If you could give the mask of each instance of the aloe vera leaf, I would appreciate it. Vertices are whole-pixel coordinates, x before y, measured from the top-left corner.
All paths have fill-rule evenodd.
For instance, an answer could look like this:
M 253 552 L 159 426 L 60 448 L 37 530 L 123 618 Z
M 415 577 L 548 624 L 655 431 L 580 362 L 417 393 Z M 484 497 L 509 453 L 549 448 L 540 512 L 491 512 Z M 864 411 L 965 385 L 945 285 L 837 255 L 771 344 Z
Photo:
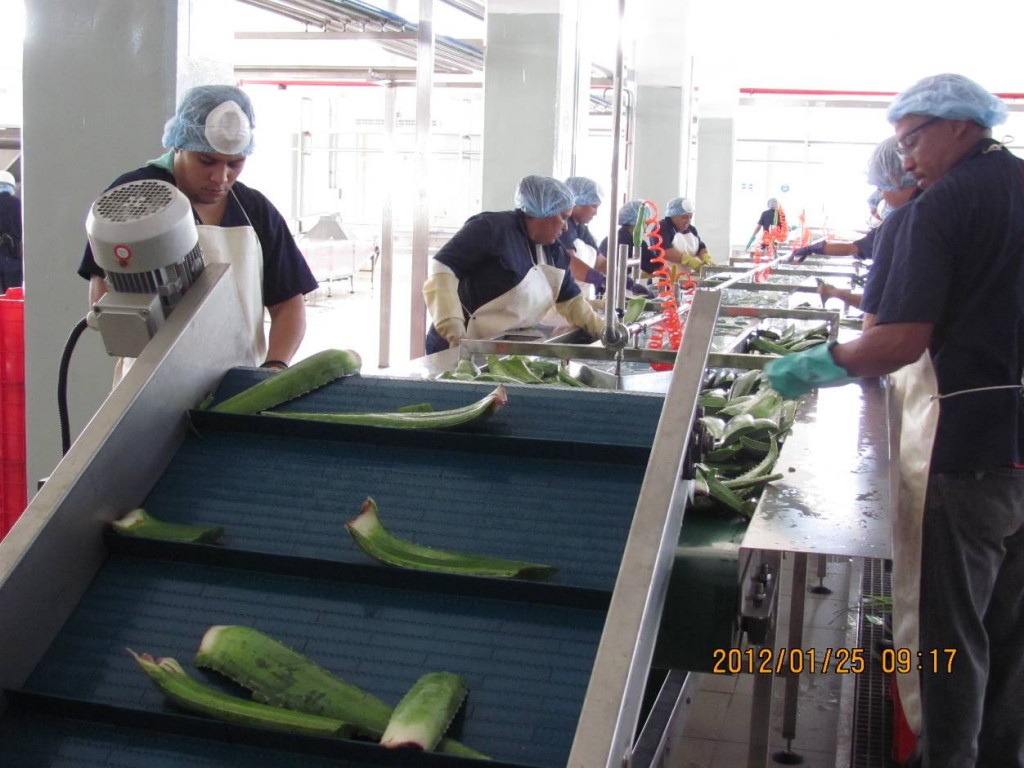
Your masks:
M 361 367 L 361 358 L 356 352 L 349 350 L 322 350 L 300 361 L 286 370 L 277 372 L 255 385 L 213 407 L 213 412 L 240 414 L 255 414 L 269 409 L 319 388 L 341 377 L 357 374 Z
M 502 371 L 507 375 L 511 376 L 522 383 L 531 384 L 537 384 L 542 383 L 542 379 L 538 376 L 525 364 L 521 358 L 515 357 L 510 357 L 501 361 Z
M 136 508 L 111 523 L 113 530 L 121 535 L 167 541 L 195 543 L 215 543 L 224 533 L 223 527 L 210 525 L 195 525 L 171 523 L 157 519 L 141 508 Z
M 755 477 L 743 480 L 735 479 L 721 481 L 724 486 L 736 492 L 746 491 L 747 489 L 756 488 L 778 480 L 783 479 L 784 475 L 780 473 L 774 473 Z
M 752 479 L 769 474 L 773 468 L 778 458 L 779 452 L 778 442 L 773 438 L 770 441 L 770 446 L 768 451 L 761 461 L 749 470 L 725 483 L 729 487 L 734 487 L 729 484 L 730 482 L 734 483 Z
M 705 474 L 698 469 L 697 476 L 697 488 L 703 492 L 706 488 L 706 494 L 735 512 L 749 519 L 753 514 L 756 505 L 752 502 L 744 500 L 712 474 Z
M 734 400 L 739 397 L 752 394 L 755 386 L 761 376 L 761 371 L 755 368 L 746 371 L 734 379 L 731 385 L 728 396 L 730 401 Z
M 457 574 L 511 578 L 543 579 L 557 572 L 557 568 L 547 565 L 488 556 L 449 551 L 417 544 L 394 536 L 385 529 L 379 518 L 377 505 L 371 497 L 363 502 L 359 515 L 345 524 L 356 543 L 364 552 L 387 564 L 408 568 Z
M 556 377 L 560 366 L 558 362 L 536 358 L 532 358 L 526 357 L 524 362 L 534 374 L 542 379 L 547 380 Z
M 583 388 L 589 388 L 587 385 L 572 375 L 560 365 L 557 372 L 557 379 L 559 383 L 572 387 Z
M 450 672 L 431 672 L 420 677 L 395 707 L 380 742 L 384 746 L 390 748 L 412 747 L 432 751 L 440 741 L 466 696 L 467 690 L 462 678 Z
M 472 379 L 473 381 L 490 383 L 507 384 L 513 384 L 518 385 L 522 383 L 522 382 L 515 378 L 510 376 L 492 373 L 488 372 L 482 372 Z
M 399 412 L 356 413 L 267 412 L 262 415 L 276 418 L 315 421 L 326 423 L 373 426 L 387 428 L 423 429 L 425 428 L 442 429 L 455 427 L 488 417 L 504 406 L 507 401 L 507 395 L 503 385 L 499 385 L 495 390 L 474 403 L 455 409 L 426 412 L 403 413 Z
M 639 249 L 645 237 L 645 231 L 648 205 L 642 204 L 639 209 L 636 221 L 633 228 L 632 237 L 634 247 Z
M 481 373 L 480 369 L 474 363 L 471 358 L 461 358 L 453 371 L 457 374 L 465 374 L 474 377 Z
M 352 725 L 333 718 L 291 710 L 229 695 L 190 677 L 176 659 L 169 657 L 157 658 L 145 653 L 140 654 L 127 650 L 159 690 L 169 699 L 182 708 L 227 722 L 313 736 L 349 738 L 356 732 Z
M 194 661 L 197 667 L 211 669 L 231 679 L 251 691 L 256 700 L 292 710 L 335 718 L 353 724 L 358 732 L 377 739 L 383 734 L 393 710 L 386 703 L 329 672 L 298 652 L 250 626 L 212 626 L 204 635 Z M 443 738 L 437 749 L 446 753 L 484 759 L 490 758 L 452 739 Z
M 434 410 L 433 406 L 428 402 L 423 402 L 421 403 L 408 404 L 398 408 L 398 413 L 416 413 L 433 412 Z
M 632 297 L 627 300 L 626 307 L 623 319 L 624 323 L 629 324 L 637 321 L 646 309 L 647 301 L 646 297 Z
M 705 429 L 714 439 L 717 443 L 723 437 L 726 424 L 725 420 L 714 416 L 703 416 L 699 418 L 699 422 L 704 425 Z

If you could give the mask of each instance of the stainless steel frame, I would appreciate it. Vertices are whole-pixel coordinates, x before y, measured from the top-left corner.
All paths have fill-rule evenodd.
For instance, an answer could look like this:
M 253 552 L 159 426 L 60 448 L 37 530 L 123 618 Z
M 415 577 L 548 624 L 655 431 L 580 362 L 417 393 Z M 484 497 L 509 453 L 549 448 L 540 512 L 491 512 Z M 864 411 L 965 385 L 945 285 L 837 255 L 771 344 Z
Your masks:
M 679 350 L 640 493 L 568 763 L 571 768 L 613 767 L 622 765 L 632 752 L 642 701 L 666 594 L 673 555 L 679 538 L 685 504 L 692 491 L 692 479 L 681 477 L 683 458 L 688 445 L 720 301 L 718 293 L 698 292 L 695 296 L 687 325 L 687 343 Z
M 0 546 L 0 689 L 20 688 L 70 614 L 106 556 L 101 534 L 110 521 L 139 504 L 166 468 L 188 430 L 186 412 L 211 392 L 227 368 L 245 364 L 249 344 L 230 266 L 214 264 L 207 267 L 71 447 Z

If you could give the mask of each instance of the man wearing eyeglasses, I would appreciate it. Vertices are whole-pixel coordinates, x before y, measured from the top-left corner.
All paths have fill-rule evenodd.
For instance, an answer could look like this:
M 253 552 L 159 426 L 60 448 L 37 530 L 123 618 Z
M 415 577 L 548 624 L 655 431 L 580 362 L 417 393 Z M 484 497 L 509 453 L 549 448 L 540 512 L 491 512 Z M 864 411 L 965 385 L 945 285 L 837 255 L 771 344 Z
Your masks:
M 893 261 L 874 325 L 851 343 L 819 347 L 771 362 L 765 371 L 773 387 L 789 398 L 817 387 L 843 384 L 855 377 L 893 373 L 891 394 L 903 405 L 900 435 L 901 488 L 893 525 L 894 645 L 911 649 L 919 670 L 900 676 L 900 690 L 908 720 L 920 735 L 914 765 L 948 768 L 999 766 L 1024 767 L 1024 396 L 1024 163 L 991 137 L 991 128 L 1007 118 L 1004 102 L 964 76 L 945 74 L 924 79 L 897 96 L 888 111 L 905 170 L 913 174 L 923 190 L 894 233 Z

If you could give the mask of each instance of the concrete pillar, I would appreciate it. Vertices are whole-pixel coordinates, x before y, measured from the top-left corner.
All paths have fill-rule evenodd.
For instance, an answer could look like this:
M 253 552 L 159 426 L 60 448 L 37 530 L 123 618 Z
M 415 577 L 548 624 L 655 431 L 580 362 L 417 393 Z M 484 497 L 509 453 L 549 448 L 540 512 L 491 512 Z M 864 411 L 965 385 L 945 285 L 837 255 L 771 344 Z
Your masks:
M 84 225 L 90 204 L 115 177 L 160 154 L 162 130 L 182 89 L 200 82 L 231 82 L 231 25 L 225 23 L 226 0 L 195 2 L 188 0 L 26 0 L 26 30 L 23 64 L 23 202 L 25 233 L 26 347 L 27 430 L 29 498 L 34 494 L 38 478 L 48 476 L 61 457 L 60 432 L 56 406 L 58 369 L 65 343 L 76 324 L 88 312 L 87 283 L 76 274 L 86 240 Z M 113 367 L 96 332 L 89 330 L 81 337 L 73 354 L 68 380 L 71 435 L 74 439 L 110 391 Z
M 635 32 L 631 58 L 635 72 L 636 90 L 634 164 L 632 176 L 632 192 L 627 198 L 644 197 L 656 203 L 660 211 L 671 198 L 682 195 L 693 196 L 694 190 L 687 187 L 691 121 L 692 67 L 690 39 L 690 2 L 684 2 L 667 7 L 652 0 L 631 0 L 627 5 L 627 26 Z
M 589 61 L 580 75 L 576 52 L 578 0 L 536 0 L 526 3 L 515 0 L 492 0 L 488 7 L 484 94 L 484 125 L 482 157 L 482 206 L 484 210 L 507 210 L 512 207 L 514 190 L 519 179 L 527 174 L 550 175 L 563 178 L 571 174 L 577 134 L 583 127 L 576 105 L 589 84 Z M 587 86 L 580 87 L 581 76 Z

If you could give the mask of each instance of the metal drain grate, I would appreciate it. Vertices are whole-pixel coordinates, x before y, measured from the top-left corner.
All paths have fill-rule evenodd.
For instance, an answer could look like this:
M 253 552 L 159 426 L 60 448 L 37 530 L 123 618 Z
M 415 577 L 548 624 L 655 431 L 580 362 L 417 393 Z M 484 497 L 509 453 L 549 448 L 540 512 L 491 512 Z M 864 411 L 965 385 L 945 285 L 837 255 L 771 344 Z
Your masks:
M 864 673 L 856 677 L 851 768 L 891 768 L 894 764 L 892 758 L 892 703 L 888 694 L 888 678 L 882 673 L 875 649 L 886 633 L 883 625 L 866 620 L 865 610 L 862 604 L 859 623 L 859 646 L 868 651 L 871 659 Z M 891 597 L 890 574 L 883 559 L 865 559 L 862 582 L 862 595 Z

